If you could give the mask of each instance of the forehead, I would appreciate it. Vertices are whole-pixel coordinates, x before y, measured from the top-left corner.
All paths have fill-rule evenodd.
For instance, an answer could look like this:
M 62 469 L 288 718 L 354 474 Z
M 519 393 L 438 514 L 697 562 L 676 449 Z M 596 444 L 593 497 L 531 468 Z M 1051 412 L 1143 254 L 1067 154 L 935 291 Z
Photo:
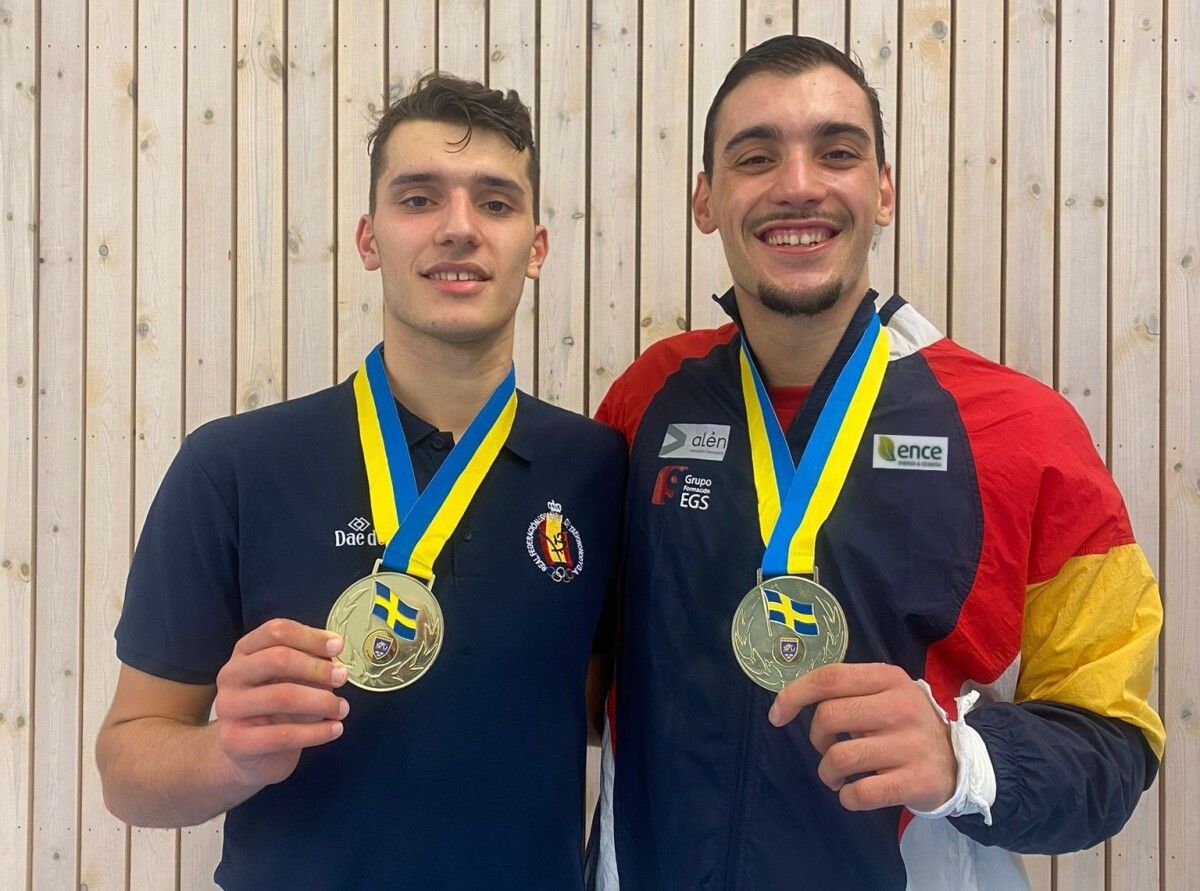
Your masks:
M 517 151 L 507 138 L 496 131 L 475 125 L 468 143 L 460 142 L 466 134 L 466 125 L 438 121 L 414 120 L 398 124 L 389 135 L 385 148 L 385 163 L 382 179 L 385 183 L 398 174 L 417 171 L 433 173 L 450 180 L 467 180 L 480 174 L 516 180 L 527 190 L 533 191 L 528 172 L 529 150 Z
M 814 123 L 836 120 L 857 124 L 869 133 L 873 132 L 873 120 L 866 94 L 856 82 L 841 70 L 831 65 L 822 65 L 797 74 L 783 74 L 772 72 L 759 72 L 745 79 L 726 96 L 719 110 L 714 129 L 714 150 L 719 154 L 728 138 L 746 127 L 761 124 L 772 125 L 785 135 L 801 132 Z

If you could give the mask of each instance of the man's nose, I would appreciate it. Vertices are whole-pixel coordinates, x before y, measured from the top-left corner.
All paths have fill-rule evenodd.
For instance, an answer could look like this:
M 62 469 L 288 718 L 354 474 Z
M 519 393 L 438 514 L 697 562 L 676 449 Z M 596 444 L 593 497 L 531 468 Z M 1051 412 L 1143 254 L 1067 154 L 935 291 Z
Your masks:
M 477 211 L 469 195 L 462 194 L 451 194 L 447 199 L 441 215 L 440 224 L 436 233 L 437 243 L 450 245 L 455 244 L 478 244 L 480 240 Z
M 789 206 L 819 205 L 827 197 L 828 187 L 823 172 L 817 160 L 804 153 L 794 153 L 786 156 L 776 169 L 769 198 L 773 203 Z

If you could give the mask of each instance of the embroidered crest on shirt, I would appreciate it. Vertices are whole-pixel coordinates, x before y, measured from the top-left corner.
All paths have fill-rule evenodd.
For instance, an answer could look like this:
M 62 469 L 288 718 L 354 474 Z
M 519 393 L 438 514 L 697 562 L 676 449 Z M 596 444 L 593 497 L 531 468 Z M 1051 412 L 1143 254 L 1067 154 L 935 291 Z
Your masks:
M 548 511 L 535 517 L 528 527 L 526 537 L 527 552 L 537 567 L 557 582 L 569 582 L 582 571 L 584 555 L 583 545 L 578 531 L 563 514 L 561 504 L 552 500 L 547 503 Z

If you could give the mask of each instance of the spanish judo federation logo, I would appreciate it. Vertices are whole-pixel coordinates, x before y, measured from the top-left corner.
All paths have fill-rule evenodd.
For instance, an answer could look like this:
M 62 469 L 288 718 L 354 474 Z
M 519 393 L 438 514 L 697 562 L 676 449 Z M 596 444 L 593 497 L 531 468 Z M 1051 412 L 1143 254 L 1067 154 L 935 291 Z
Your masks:
M 583 570 L 584 552 L 580 536 L 577 530 L 562 513 L 562 505 L 552 500 L 547 503 L 548 511 L 537 516 L 528 526 L 526 538 L 527 551 L 537 567 L 558 582 L 569 582 Z

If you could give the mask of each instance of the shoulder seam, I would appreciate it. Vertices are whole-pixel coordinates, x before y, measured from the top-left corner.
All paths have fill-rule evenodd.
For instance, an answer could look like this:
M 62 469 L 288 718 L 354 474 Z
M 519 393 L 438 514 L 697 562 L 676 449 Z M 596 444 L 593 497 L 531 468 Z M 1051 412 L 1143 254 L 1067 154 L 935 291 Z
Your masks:
M 217 498 L 225 509 L 232 524 L 237 528 L 237 514 L 227 503 L 223 494 L 200 459 L 191 443 L 191 437 L 189 436 L 184 439 L 180 452 L 185 452 L 200 472 Z

